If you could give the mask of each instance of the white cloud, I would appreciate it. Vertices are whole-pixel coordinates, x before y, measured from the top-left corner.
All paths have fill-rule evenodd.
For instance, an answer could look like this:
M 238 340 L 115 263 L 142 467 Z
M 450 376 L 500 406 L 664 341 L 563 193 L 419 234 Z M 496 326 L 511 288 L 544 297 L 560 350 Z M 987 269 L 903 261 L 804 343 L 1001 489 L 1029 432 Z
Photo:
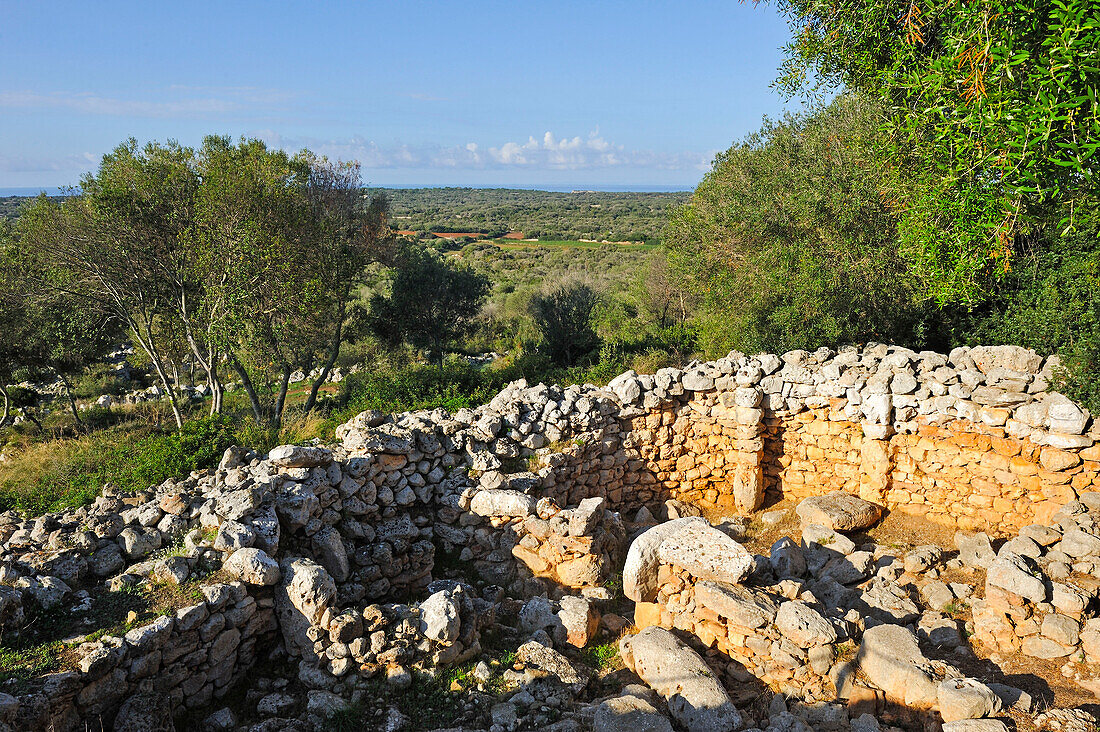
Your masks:
M 498 145 L 485 147 L 475 142 L 455 146 L 391 144 L 383 145 L 359 136 L 343 139 L 286 138 L 271 130 L 262 130 L 251 133 L 272 145 L 292 150 L 307 148 L 331 158 L 359 161 L 365 170 L 410 168 L 425 169 L 505 170 L 555 170 L 568 171 L 616 168 L 645 168 L 674 171 L 707 171 L 716 151 L 696 152 L 664 152 L 630 149 L 606 140 L 596 131 L 587 136 L 559 137 L 549 130 L 539 137 L 529 136 L 526 142 L 507 141 Z

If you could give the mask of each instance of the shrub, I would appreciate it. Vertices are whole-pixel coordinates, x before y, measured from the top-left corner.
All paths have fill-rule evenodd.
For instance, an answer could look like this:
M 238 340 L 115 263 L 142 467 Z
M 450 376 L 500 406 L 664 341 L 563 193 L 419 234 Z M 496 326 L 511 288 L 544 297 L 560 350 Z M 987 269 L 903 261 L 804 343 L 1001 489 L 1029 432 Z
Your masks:
M 928 310 L 917 302 L 918 289 L 897 249 L 897 221 L 880 194 L 891 174 L 882 160 L 877 107 L 852 96 L 841 96 L 826 108 L 765 123 L 761 130 L 718 156 L 689 203 L 676 211 L 666 231 L 671 263 L 701 299 L 703 313 L 694 321 L 707 356 L 720 356 L 731 350 L 776 352 L 873 340 L 923 346 L 922 324 Z
M 217 414 L 185 422 L 179 436 L 179 448 L 190 470 L 214 467 L 218 464 L 226 449 L 238 442 L 233 422 L 229 417 Z

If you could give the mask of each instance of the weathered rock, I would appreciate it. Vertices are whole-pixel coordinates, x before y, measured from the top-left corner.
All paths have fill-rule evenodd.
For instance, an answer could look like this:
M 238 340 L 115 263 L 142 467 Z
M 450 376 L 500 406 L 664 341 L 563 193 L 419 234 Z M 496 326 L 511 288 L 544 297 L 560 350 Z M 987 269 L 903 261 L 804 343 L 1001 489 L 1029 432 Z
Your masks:
M 293 468 L 312 467 L 326 464 L 331 461 L 331 454 L 328 450 L 318 447 L 309 447 L 294 445 L 284 445 L 273 448 L 269 453 L 268 458 L 275 466 L 283 468 Z
M 167 695 L 148 692 L 134 694 L 124 701 L 115 718 L 114 729 L 118 732 L 174 732 L 176 728 L 173 721 L 171 701 Z
M 725 690 L 712 671 L 698 654 L 669 631 L 662 628 L 648 627 L 636 635 L 624 637 L 620 643 L 620 652 L 625 663 L 666 701 L 673 718 L 689 732 L 731 732 L 741 727 L 742 719 Z
M 943 732 L 1008 732 L 1008 727 L 1004 722 L 998 719 L 966 719 L 952 722 L 948 722 L 943 725 Z
M 994 715 L 1001 710 L 1001 699 L 994 691 L 976 679 L 968 678 L 946 679 L 940 683 L 937 693 L 939 710 L 944 722 L 953 722 L 965 719 L 976 719 Z
M 726 618 L 734 625 L 750 629 L 760 628 L 774 621 L 779 608 L 776 601 L 763 592 L 741 586 L 704 580 L 695 584 L 695 599 L 698 604 L 713 611 L 719 615 Z
M 420 630 L 428 639 L 445 644 L 451 644 L 458 638 L 461 627 L 461 621 L 459 607 L 453 600 L 450 592 L 443 590 L 433 594 L 420 604 Z
M 567 658 L 552 648 L 533 640 L 522 644 L 516 651 L 516 657 L 520 662 L 556 677 L 563 683 L 577 690 L 582 689 L 588 681 Z
M 630 694 L 605 700 L 598 706 L 593 722 L 594 732 L 674 732 L 671 723 L 664 715 L 660 714 L 654 706 L 642 698 Z
M 989 567 L 986 580 L 987 584 L 1018 595 L 1034 602 L 1042 602 L 1046 599 L 1047 593 L 1046 586 L 1041 575 L 1030 559 L 1011 553 L 1007 553 L 997 558 Z
M 855 662 L 870 682 L 883 691 L 889 699 L 914 708 L 929 709 L 938 701 L 938 681 L 933 678 L 931 663 L 920 651 L 916 636 L 902 625 L 880 625 L 865 631 Z
M 959 551 L 959 558 L 965 565 L 973 567 L 987 568 L 995 561 L 997 556 L 990 543 L 988 535 L 981 533 L 970 535 L 963 532 L 956 532 L 955 537 L 956 547 Z
M 741 545 L 722 532 L 708 524 L 704 521 L 683 524 L 677 531 L 666 536 L 657 549 L 657 557 L 662 562 L 680 567 L 699 579 L 707 579 L 739 584 L 754 568 L 753 556 Z
M 278 583 L 281 577 L 281 571 L 279 565 L 261 549 L 253 548 L 242 548 L 235 551 L 224 564 L 223 568 L 231 578 L 240 580 L 248 584 L 259 586 L 270 586 Z
M 288 558 L 281 563 L 282 579 L 275 592 L 275 607 L 283 637 L 288 649 L 296 649 L 299 655 L 309 658 L 314 656 L 313 642 L 306 636 L 310 626 L 319 624 L 321 617 L 330 607 L 336 596 L 336 586 L 331 577 L 322 566 L 308 559 Z
M 804 649 L 832 643 L 837 640 L 836 630 L 827 619 L 811 607 L 800 601 L 789 601 L 780 605 L 775 621 L 776 628 L 782 636 Z
M 470 507 L 471 512 L 480 516 L 496 516 L 525 517 L 535 514 L 536 502 L 534 498 L 519 491 L 501 489 L 497 490 L 483 490 L 474 495 Z
M 658 592 L 657 574 L 660 563 L 657 550 L 667 537 L 672 536 L 684 526 L 693 523 L 706 523 L 704 519 L 697 517 L 688 517 L 667 522 L 650 528 L 634 539 L 629 549 L 623 570 L 623 587 L 624 595 L 635 602 L 650 602 Z
M 564 631 L 564 642 L 579 648 L 585 647 L 595 636 L 599 628 L 600 614 L 592 603 L 583 597 L 565 596 L 560 601 L 560 608 L 556 614 Z
M 804 499 L 795 510 L 803 525 L 810 524 L 817 524 L 839 531 L 852 531 L 867 528 L 875 524 L 882 517 L 882 507 L 846 493 L 836 492 L 823 496 L 814 496 Z

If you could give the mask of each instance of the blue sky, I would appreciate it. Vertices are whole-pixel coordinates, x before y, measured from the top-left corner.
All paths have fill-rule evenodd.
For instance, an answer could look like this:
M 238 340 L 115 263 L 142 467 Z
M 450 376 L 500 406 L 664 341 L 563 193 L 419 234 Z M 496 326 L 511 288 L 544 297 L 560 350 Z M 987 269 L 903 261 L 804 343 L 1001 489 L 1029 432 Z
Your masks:
M 758 126 L 762 115 L 781 112 L 785 102 L 771 87 L 789 31 L 770 7 L 735 2 L 570 2 L 182 2 L 3 2 L 0 12 L 0 187 L 68 185 L 96 166 L 100 156 L 128 137 L 197 144 L 209 133 L 256 136 L 288 149 L 306 147 L 333 157 L 361 160 L 369 184 L 694 187 L 716 153 Z

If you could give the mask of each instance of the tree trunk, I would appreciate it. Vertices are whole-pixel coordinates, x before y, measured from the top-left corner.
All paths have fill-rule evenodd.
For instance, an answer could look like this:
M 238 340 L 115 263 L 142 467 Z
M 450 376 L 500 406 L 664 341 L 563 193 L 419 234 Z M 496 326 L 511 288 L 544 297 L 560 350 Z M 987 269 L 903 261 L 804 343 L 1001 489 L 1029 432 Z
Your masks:
M 149 357 L 168 396 L 173 414 L 178 430 L 182 430 L 182 417 L 175 394 L 171 386 L 162 361 L 153 344 L 151 329 L 147 328 L 148 343 L 137 328 L 137 324 L 131 322 L 140 345 Z
M 0 382 L 0 396 L 2 396 L 4 401 L 3 406 L 3 411 L 0 415 L 0 428 L 2 428 L 8 421 L 10 414 L 10 397 L 4 385 Z
M 230 362 L 231 365 L 241 379 L 244 388 L 249 398 L 255 420 L 258 424 L 263 425 L 262 407 L 257 394 L 250 378 L 247 372 L 236 357 L 232 356 Z
M 281 428 L 284 408 L 289 385 L 289 379 L 292 373 L 290 365 L 284 365 L 280 385 L 279 392 L 276 400 L 274 412 L 271 425 L 276 431 Z
M 62 382 L 66 396 L 70 406 L 72 414 L 76 423 L 82 431 L 85 425 L 81 417 L 69 382 L 60 371 L 54 369 L 54 372 Z
M 308 415 L 315 405 L 320 387 L 324 384 L 329 375 L 337 357 L 342 343 L 343 325 L 343 321 L 345 313 L 345 307 L 341 305 L 341 311 L 335 334 L 328 358 L 320 374 L 313 384 L 308 398 L 304 407 L 304 413 Z

